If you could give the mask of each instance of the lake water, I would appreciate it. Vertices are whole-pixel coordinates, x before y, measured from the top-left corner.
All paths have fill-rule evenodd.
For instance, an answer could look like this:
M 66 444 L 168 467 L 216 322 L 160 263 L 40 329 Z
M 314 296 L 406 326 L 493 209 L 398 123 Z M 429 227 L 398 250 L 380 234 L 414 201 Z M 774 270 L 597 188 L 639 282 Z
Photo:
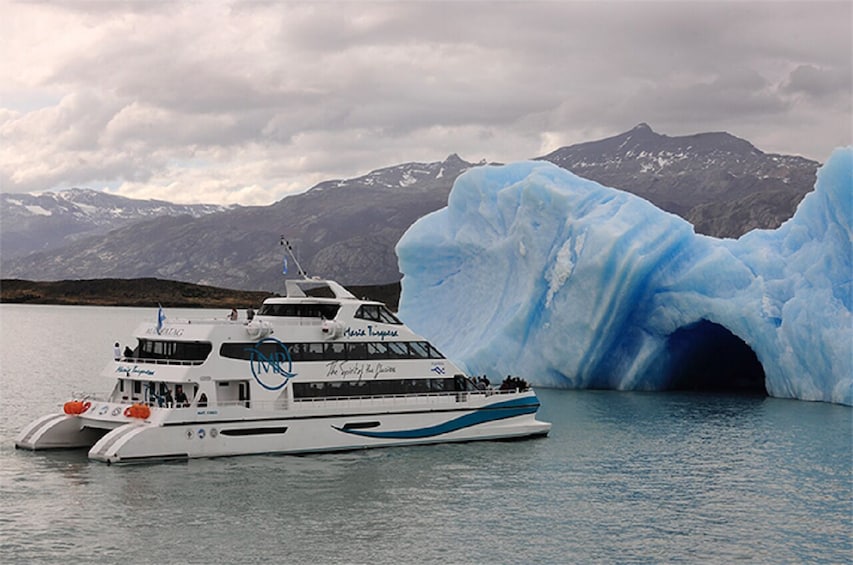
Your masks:
M 310 456 L 254 456 L 142 466 L 110 466 L 88 461 L 84 451 L 34 452 L 14 450 L 14 436 L 29 420 L 60 409 L 75 391 L 109 391 L 113 382 L 99 374 L 111 358 L 114 341 L 125 345 L 138 322 L 156 316 L 156 309 L 0 305 L 0 560 L 4 563 L 517 563 L 806 562 L 853 562 L 853 410 L 847 407 L 767 398 L 717 395 L 538 390 L 543 405 L 539 418 L 554 423 L 548 439 L 400 448 Z M 166 311 L 173 317 L 201 316 L 199 311 Z

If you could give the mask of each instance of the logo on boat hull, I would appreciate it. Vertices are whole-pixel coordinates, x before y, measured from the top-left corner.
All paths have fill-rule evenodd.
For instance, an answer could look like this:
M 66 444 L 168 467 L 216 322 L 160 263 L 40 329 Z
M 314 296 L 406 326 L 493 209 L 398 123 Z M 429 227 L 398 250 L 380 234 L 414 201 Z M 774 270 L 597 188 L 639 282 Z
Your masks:
M 287 346 L 275 338 L 267 337 L 255 343 L 254 347 L 245 349 L 250 353 L 250 363 L 252 374 L 259 385 L 268 390 L 274 391 L 283 388 L 296 374 L 292 372 L 292 362 Z M 276 381 L 281 378 L 281 383 L 274 384 L 266 381 L 272 380 Z

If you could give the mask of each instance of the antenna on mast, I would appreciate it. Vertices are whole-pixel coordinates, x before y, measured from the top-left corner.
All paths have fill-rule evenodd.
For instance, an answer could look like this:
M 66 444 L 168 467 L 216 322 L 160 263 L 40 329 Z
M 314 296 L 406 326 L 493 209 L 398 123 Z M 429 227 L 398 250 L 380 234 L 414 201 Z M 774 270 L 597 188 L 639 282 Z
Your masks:
M 298 274 L 302 276 L 304 279 L 308 279 L 306 272 L 302 268 L 296 257 L 293 249 L 289 241 L 285 237 L 284 235 L 280 235 L 280 245 L 285 246 L 285 249 L 292 259 L 297 268 Z M 287 274 L 287 259 L 285 255 L 283 274 Z

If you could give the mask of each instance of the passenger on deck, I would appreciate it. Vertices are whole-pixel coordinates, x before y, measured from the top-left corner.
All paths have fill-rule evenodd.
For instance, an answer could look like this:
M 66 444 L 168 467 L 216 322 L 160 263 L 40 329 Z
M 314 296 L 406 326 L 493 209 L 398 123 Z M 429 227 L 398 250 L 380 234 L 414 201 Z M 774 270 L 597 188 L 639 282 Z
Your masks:
M 208 403 L 208 401 L 207 397 L 205 393 L 201 393 L 200 397 L 199 395 L 198 404 L 197 402 L 198 407 L 206 407 Z
M 181 407 L 189 407 L 189 402 L 187 396 L 183 390 L 181 385 L 177 385 L 175 392 L 175 398 L 176 406 Z
M 118 342 L 115 342 L 114 347 L 114 357 L 115 361 L 119 361 L 121 358 L 122 352 L 120 346 Z
M 232 308 L 230 313 L 228 317 L 228 319 L 232 321 L 236 321 L 238 318 L 238 313 L 236 309 Z
M 174 400 L 171 393 L 171 390 L 167 387 L 165 390 L 163 397 L 164 401 L 166 407 L 171 408 L 174 404 Z

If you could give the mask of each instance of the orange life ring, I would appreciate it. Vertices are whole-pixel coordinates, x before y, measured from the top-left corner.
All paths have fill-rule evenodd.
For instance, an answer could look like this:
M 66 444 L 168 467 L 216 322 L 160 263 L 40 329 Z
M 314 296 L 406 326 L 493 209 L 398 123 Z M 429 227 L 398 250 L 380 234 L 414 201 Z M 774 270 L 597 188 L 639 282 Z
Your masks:
M 88 401 L 85 401 L 82 405 L 82 412 L 84 412 L 88 411 L 92 404 Z
M 145 419 L 149 417 L 151 412 L 150 408 L 144 404 L 135 403 L 125 409 L 124 414 L 126 417 L 135 418 Z
M 77 400 L 72 400 L 67 402 L 63 406 L 63 410 L 66 414 L 71 415 L 79 415 L 84 411 L 82 402 Z

